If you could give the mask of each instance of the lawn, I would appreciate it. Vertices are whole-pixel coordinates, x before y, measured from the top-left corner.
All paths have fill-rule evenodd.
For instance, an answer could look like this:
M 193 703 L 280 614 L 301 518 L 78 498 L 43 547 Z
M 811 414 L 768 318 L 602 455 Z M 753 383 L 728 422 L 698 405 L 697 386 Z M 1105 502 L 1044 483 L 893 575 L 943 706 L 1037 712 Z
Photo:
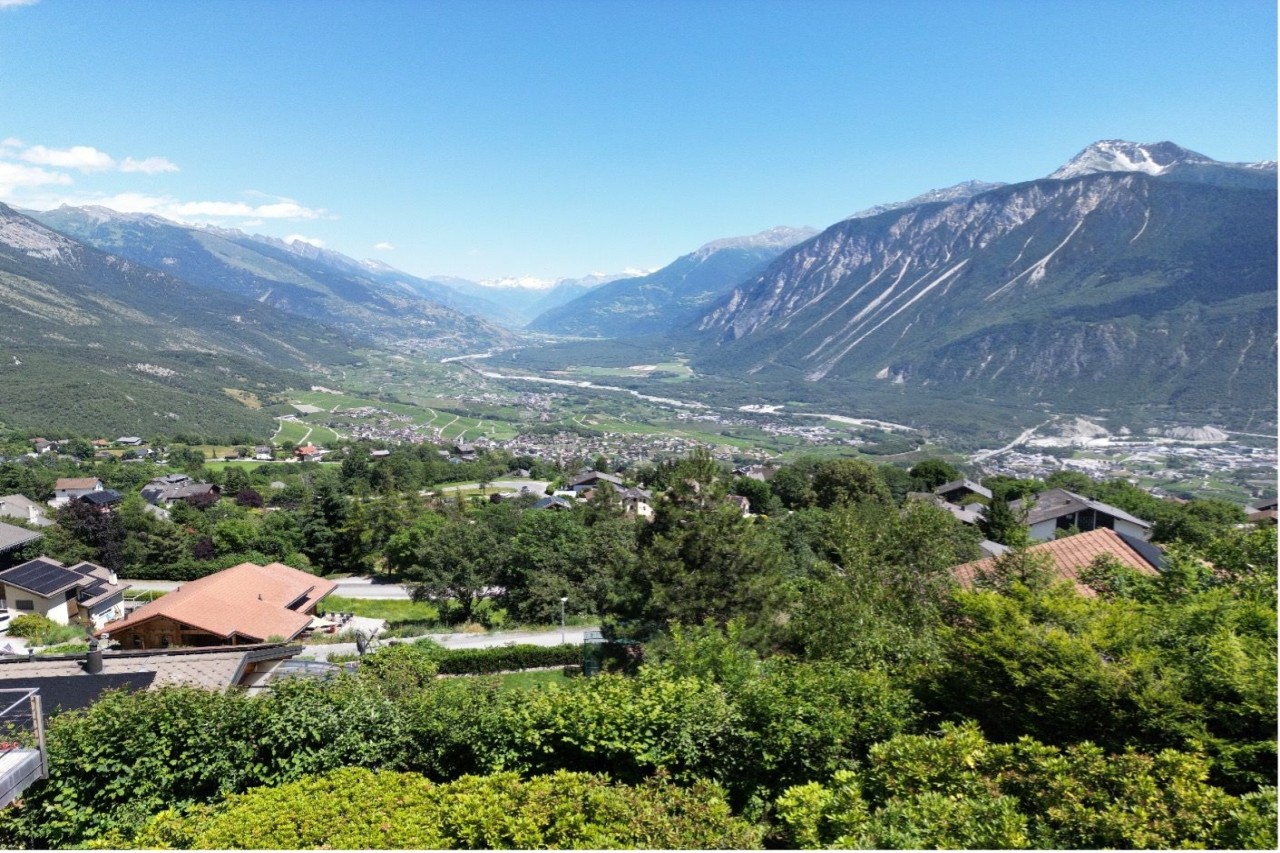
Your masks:
M 563 668 L 558 667 L 553 669 L 516 672 L 499 676 L 501 688 L 505 690 L 526 690 L 549 685 L 566 686 L 570 679 L 564 675 Z
M 335 612 L 350 613 L 365 617 L 386 620 L 389 624 L 409 622 L 436 622 L 440 616 L 436 606 L 428 602 L 417 602 L 409 600 L 381 599 L 361 599 L 332 595 L 324 599 L 322 607 L 325 612 Z

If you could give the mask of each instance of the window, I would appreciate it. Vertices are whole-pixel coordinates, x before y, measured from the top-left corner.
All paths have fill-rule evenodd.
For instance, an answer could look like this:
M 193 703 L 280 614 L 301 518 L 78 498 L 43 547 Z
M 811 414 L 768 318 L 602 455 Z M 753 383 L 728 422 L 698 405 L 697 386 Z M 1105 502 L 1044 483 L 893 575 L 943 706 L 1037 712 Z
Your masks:
M 34 601 L 30 600 L 18 599 L 15 601 L 16 609 L 22 611 L 34 611 Z

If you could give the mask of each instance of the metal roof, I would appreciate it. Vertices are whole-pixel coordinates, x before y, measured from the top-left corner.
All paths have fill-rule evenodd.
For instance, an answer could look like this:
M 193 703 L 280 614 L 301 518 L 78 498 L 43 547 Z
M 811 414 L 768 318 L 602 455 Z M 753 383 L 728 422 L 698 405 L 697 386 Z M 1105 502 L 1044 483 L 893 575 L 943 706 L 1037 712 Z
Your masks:
M 40 538 L 43 534 L 8 524 L 0 522 L 0 553 L 19 547 Z

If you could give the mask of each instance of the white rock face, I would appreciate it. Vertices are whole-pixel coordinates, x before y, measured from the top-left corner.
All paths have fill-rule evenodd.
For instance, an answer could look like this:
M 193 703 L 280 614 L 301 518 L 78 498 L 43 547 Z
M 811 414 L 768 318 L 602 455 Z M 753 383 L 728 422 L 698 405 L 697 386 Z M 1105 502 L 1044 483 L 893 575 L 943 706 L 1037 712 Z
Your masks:
M 66 238 L 27 219 L 15 216 L 0 216 L 0 245 L 8 246 L 26 255 L 51 260 L 61 259 L 64 251 L 68 253 L 68 258 L 73 257 L 76 244 Z
M 1228 439 L 1228 434 L 1220 429 L 1207 425 L 1203 427 L 1177 427 L 1165 431 L 1166 437 L 1195 441 L 1203 441 L 1220 442 Z

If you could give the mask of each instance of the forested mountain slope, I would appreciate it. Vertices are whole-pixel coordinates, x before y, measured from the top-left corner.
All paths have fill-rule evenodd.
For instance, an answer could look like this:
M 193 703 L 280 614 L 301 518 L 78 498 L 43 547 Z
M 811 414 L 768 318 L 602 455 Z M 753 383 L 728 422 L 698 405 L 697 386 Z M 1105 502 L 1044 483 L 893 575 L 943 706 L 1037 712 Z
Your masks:
M 227 293 L 196 287 L 174 276 L 89 248 L 0 204 L 0 410 L 9 425 L 86 434 L 181 432 L 222 435 L 270 433 L 270 417 L 233 399 L 224 389 L 264 397 L 296 381 L 315 365 L 349 362 L 352 338 L 330 328 Z

